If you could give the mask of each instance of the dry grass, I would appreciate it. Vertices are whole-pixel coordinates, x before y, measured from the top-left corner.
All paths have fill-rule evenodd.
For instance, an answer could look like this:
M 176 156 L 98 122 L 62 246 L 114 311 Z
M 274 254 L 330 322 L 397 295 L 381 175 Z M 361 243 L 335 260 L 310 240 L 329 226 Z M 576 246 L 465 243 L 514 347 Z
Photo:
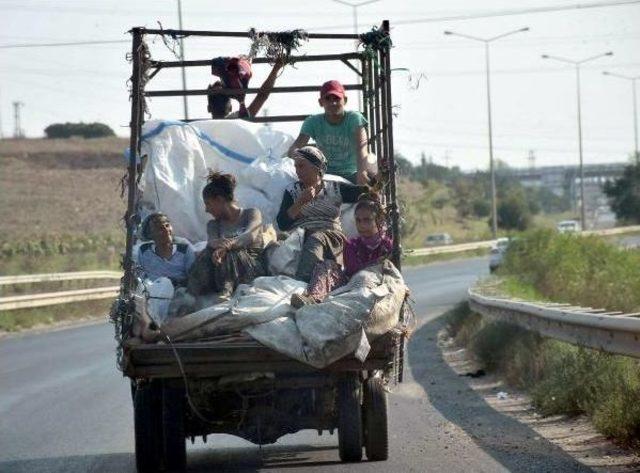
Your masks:
M 75 235 L 113 233 L 118 232 L 125 205 L 119 194 L 120 180 L 125 171 L 122 153 L 126 141 L 121 138 L 108 138 L 92 140 L 77 139 L 65 140 L 0 140 L 0 229 L 0 241 L 22 240 L 41 236 L 71 234 Z
M 454 336 L 457 342 L 467 346 L 484 368 L 491 372 L 498 372 L 509 385 L 529 391 L 534 405 L 542 415 L 566 414 L 571 415 L 588 414 L 598 431 L 624 446 L 640 450 L 640 404 L 637 400 L 640 393 L 640 365 L 638 360 L 571 345 L 560 341 L 542 338 L 536 334 L 502 322 L 491 322 L 470 311 L 466 303 L 448 313 L 449 332 Z
M 490 230 L 487 219 L 467 218 L 463 219 L 459 218 L 456 211 L 451 204 L 446 205 L 441 209 L 433 209 L 429 201 L 428 194 L 420 183 L 401 178 L 398 183 L 398 194 L 404 205 L 403 215 L 407 222 L 411 222 L 415 227 L 403 240 L 403 247 L 408 248 L 420 248 L 424 246 L 424 241 L 427 235 L 435 233 L 448 233 L 457 244 L 471 241 L 486 240 L 491 238 Z M 432 185 L 439 189 L 434 193 L 448 193 L 448 190 L 442 185 L 433 182 Z
M 45 153 L 56 153 L 65 155 L 77 153 L 92 154 L 110 154 L 115 153 L 122 155 L 123 150 L 128 146 L 129 140 L 125 138 L 115 137 L 88 139 L 78 137 L 67 139 L 4 139 L 0 140 L 0 156 L 24 157 L 31 155 Z

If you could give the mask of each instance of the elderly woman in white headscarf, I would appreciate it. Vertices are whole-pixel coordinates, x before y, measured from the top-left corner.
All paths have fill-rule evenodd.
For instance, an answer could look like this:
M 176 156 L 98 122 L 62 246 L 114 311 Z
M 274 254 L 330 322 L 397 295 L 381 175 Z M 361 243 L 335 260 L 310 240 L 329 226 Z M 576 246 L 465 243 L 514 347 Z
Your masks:
M 285 232 L 302 227 L 305 231 L 304 241 L 295 279 L 309 282 L 315 266 L 325 260 L 338 260 L 342 255 L 345 239 L 340 222 L 340 207 L 342 203 L 356 203 L 359 197 L 369 191 L 368 186 L 357 186 L 349 183 L 325 180 L 324 175 L 327 168 L 327 161 L 322 151 L 313 146 L 305 146 L 295 150 L 293 154 L 296 172 L 299 180 L 288 186 L 285 190 L 277 219 L 278 227 Z

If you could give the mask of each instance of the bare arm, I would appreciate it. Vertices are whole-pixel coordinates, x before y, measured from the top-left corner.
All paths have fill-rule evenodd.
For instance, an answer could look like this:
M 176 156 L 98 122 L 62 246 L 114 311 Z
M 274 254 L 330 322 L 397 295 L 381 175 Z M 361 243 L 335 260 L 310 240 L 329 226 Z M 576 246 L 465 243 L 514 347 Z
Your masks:
M 281 59 L 277 59 L 271 71 L 254 99 L 247 109 L 250 117 L 255 117 L 268 98 L 275 83 L 278 74 L 284 65 L 284 63 Z
M 367 174 L 367 157 L 368 159 L 367 143 L 368 139 L 366 129 L 365 127 L 359 127 L 356 131 L 355 138 L 357 157 L 357 185 L 363 185 L 368 184 L 369 180 Z
M 243 219 L 247 219 L 241 225 L 246 228 L 245 232 L 238 235 L 230 240 L 230 248 L 252 248 L 259 242 L 258 238 L 261 233 L 260 231 L 262 227 L 262 216 L 260 210 L 251 208 L 244 211 Z
M 310 140 L 310 136 L 303 133 L 300 133 L 294 142 L 290 147 L 287 154 L 290 158 L 293 158 L 293 153 L 295 149 L 305 146 L 309 141 Z

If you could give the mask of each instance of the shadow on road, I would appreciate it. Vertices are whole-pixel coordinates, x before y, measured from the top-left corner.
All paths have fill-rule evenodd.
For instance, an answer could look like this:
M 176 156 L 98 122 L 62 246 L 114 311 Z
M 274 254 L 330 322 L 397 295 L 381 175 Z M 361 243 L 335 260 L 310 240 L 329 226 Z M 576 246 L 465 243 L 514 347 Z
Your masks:
M 83 455 L 66 456 L 32 459 L 23 460 L 3 461 L 0 462 L 0 471 L 4 473 L 64 472 L 73 473 L 98 472 L 135 472 L 135 460 L 132 453 L 115 453 L 113 454 Z
M 189 452 L 188 465 L 188 472 L 232 471 L 237 472 L 251 472 L 269 470 L 279 471 L 284 469 L 311 466 L 328 466 L 340 463 L 336 446 L 286 445 L 272 445 L 261 448 L 254 447 L 201 450 Z
M 579 463 L 560 448 L 540 436 L 529 427 L 496 411 L 487 404 L 482 397 L 468 386 L 465 380 L 456 374 L 444 361 L 437 343 L 437 332 L 445 326 L 441 317 L 427 323 L 414 333 L 408 348 L 412 378 L 424 388 L 431 403 L 446 419 L 461 428 L 484 451 L 510 471 L 550 471 L 591 472 L 591 469 Z
M 336 446 L 286 445 L 274 445 L 261 448 L 253 447 L 199 449 L 189 452 L 187 472 L 196 473 L 231 471 L 247 473 L 268 470 L 278 471 L 289 468 L 336 465 L 340 463 Z M 70 473 L 101 472 L 136 472 L 134 453 L 116 453 L 114 454 L 82 455 L 8 461 L 0 461 L 0 472 L 7 473 L 63 472 Z

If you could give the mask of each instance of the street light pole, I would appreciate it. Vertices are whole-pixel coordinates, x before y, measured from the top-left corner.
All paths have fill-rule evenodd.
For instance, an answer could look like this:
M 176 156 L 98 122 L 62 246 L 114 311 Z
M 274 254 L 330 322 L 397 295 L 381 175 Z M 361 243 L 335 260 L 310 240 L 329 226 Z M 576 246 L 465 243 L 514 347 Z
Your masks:
M 580 205 L 581 223 L 583 230 L 587 230 L 585 194 L 585 185 L 583 159 L 583 152 L 581 114 L 581 98 L 580 75 L 580 66 L 585 63 L 594 60 L 607 56 L 612 56 L 613 52 L 609 51 L 598 55 L 589 57 L 578 61 L 556 56 L 542 55 L 542 59 L 550 59 L 574 65 L 576 70 L 577 105 L 578 134 L 580 189 L 581 207 Z
M 576 65 L 576 78 L 577 100 L 578 137 L 579 145 L 579 162 L 580 184 L 581 208 L 580 210 L 581 214 L 581 225 L 583 230 L 587 230 L 585 195 L 584 175 L 583 154 L 581 109 L 581 98 L 580 75 L 580 70 L 579 65 Z
M 178 8 L 178 13 L 179 29 L 183 31 L 181 0 L 177 0 Z M 188 105 L 187 96 L 183 94 L 183 107 L 185 120 L 189 119 L 188 109 Z M 179 40 L 180 58 L 181 62 L 185 60 L 184 47 L 184 41 L 182 37 Z M 186 83 L 186 72 L 184 64 L 181 68 L 182 83 L 183 91 L 186 91 L 187 88 Z
M 490 162 L 491 201 L 491 225 L 493 239 L 497 238 L 497 194 L 496 189 L 495 166 L 493 152 L 492 123 L 491 97 L 490 76 L 490 50 L 489 46 L 491 42 L 504 37 L 521 32 L 529 31 L 528 26 L 517 30 L 511 31 L 489 38 L 481 38 L 465 34 L 458 33 L 450 31 L 445 31 L 444 35 L 451 35 L 473 40 L 483 42 L 485 46 L 486 77 L 487 95 L 488 129 L 489 154 Z
M 636 82 L 640 77 L 640 76 L 628 76 L 620 74 L 605 71 L 603 74 L 606 75 L 624 79 L 631 81 L 632 87 L 633 109 L 633 117 L 634 139 L 634 156 L 636 165 L 640 165 L 640 156 L 638 144 L 638 128 L 637 105 L 636 86 Z
M 492 210 L 492 235 L 495 240 L 497 237 L 497 197 L 495 171 L 495 166 L 493 152 L 492 125 L 491 93 L 490 86 L 490 57 L 489 42 L 485 42 L 486 79 L 487 91 L 488 128 L 490 163 L 491 196 Z
M 344 0 L 332 0 L 332 1 L 348 6 L 352 8 L 353 26 L 354 34 L 358 34 L 358 22 L 357 9 L 358 7 L 377 2 L 382 0 L 367 0 L 356 3 L 352 3 L 348 1 Z M 360 94 L 358 92 L 358 110 L 360 111 L 362 108 L 362 99 Z M 356 40 L 355 48 L 356 52 L 360 42 Z

